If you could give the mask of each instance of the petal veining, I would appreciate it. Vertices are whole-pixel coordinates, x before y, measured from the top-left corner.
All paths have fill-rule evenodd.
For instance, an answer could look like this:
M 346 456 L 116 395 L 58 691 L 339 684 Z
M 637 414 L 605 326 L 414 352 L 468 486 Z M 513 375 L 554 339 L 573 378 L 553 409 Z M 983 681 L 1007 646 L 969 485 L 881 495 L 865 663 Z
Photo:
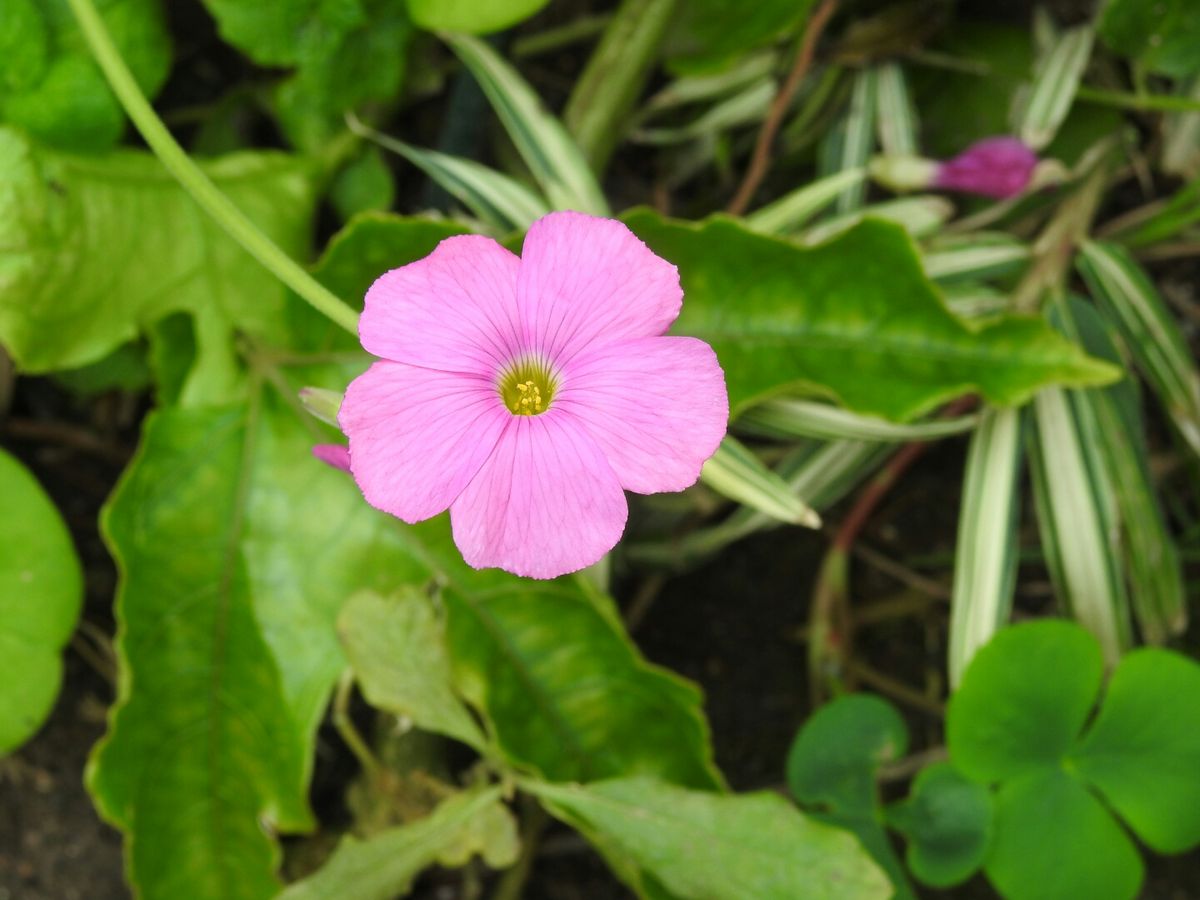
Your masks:
M 694 338 L 669 336 L 637 339 L 598 346 L 579 356 L 564 371 L 563 385 L 556 399 L 556 406 L 582 423 L 600 447 L 624 489 L 642 493 L 682 490 L 697 481 L 703 462 L 713 454 L 728 429 L 728 397 L 723 373 L 713 350 L 705 343 Z
M 483 377 L 443 372 L 385 360 L 376 363 L 349 385 L 339 413 L 339 424 L 349 440 L 350 470 L 369 504 L 411 523 L 419 522 L 448 508 L 485 463 L 512 416 L 505 410 L 491 381 Z
M 482 374 L 493 373 L 520 349 L 520 326 L 515 291 L 519 259 L 490 238 L 464 234 L 443 240 L 429 256 L 381 275 L 368 290 L 358 330 L 365 350 L 379 357 L 431 369 Z
M 614 546 L 623 532 L 627 516 L 627 504 L 619 482 L 592 438 L 571 418 L 551 410 L 543 415 L 513 417 L 491 456 L 451 506 L 453 537 L 467 563 L 477 568 L 496 567 L 532 578 L 551 578 L 592 565 Z
M 677 268 L 656 255 L 621 222 L 573 212 L 557 212 L 536 221 L 525 238 L 517 281 L 517 296 L 529 348 L 563 365 L 591 343 L 661 335 L 679 314 L 682 297 Z

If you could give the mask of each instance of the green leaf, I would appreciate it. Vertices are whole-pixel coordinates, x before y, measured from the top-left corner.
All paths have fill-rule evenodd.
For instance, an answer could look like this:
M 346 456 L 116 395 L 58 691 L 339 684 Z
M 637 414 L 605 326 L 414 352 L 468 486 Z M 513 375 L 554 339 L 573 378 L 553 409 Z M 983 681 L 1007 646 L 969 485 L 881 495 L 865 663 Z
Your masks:
M 407 0 L 408 9 L 413 21 L 427 30 L 461 32 L 472 34 L 485 34 L 502 30 L 529 18 L 547 5 L 549 0 L 468 0 Z
M 477 80 L 519 153 L 554 208 L 575 210 L 596 215 L 609 215 L 609 208 L 602 190 L 580 150 L 560 122 L 551 115 L 531 87 L 509 63 L 486 43 L 466 35 L 447 35 L 445 39 Z
M 248 4 L 239 0 L 203 0 L 224 39 L 261 65 L 295 67 L 295 75 L 282 85 L 277 98 L 282 122 L 291 140 L 299 146 L 317 151 L 340 127 L 341 113 L 367 100 L 387 100 L 399 92 L 407 44 L 412 30 L 404 0 L 343 0 L 335 3 L 318 0 L 267 0 Z
M 731 436 L 725 436 L 716 453 L 702 466 L 701 479 L 708 487 L 736 501 L 785 523 L 800 524 L 813 528 L 820 528 L 820 517 L 800 497 L 794 494 L 788 484 L 747 448 Z
M 489 865 L 499 868 L 512 864 L 516 858 L 517 838 L 514 820 L 501 801 L 502 787 L 496 787 L 460 793 L 443 802 L 427 817 L 377 834 L 365 840 L 348 837 L 343 839 L 329 860 L 318 872 L 290 886 L 278 896 L 277 900 L 384 900 L 407 894 L 415 878 L 423 869 L 438 862 L 447 865 L 461 865 L 478 852 Z
M 13 130 L 0 129 L 0 245 L 5 247 L 5 265 L 0 274 L 0 339 L 23 370 L 34 372 L 76 367 L 98 360 L 172 312 L 185 312 L 194 317 L 197 361 L 182 391 L 185 402 L 226 400 L 243 377 L 232 352 L 232 335 L 238 331 L 260 340 L 279 341 L 285 333 L 285 289 L 202 212 L 151 155 L 125 151 L 94 159 L 37 151 Z M 277 154 L 236 154 L 206 165 L 207 174 L 283 249 L 297 255 L 305 249 L 314 198 L 308 163 Z
M 558 583 L 535 584 L 496 572 L 477 576 L 460 564 L 461 573 L 444 592 L 448 616 L 447 636 L 458 690 L 491 721 L 493 737 L 510 760 L 557 781 L 592 780 L 626 774 L 652 774 L 671 782 L 699 788 L 716 788 L 721 782 L 712 762 L 698 689 L 673 674 L 643 661 L 605 598 L 603 602 L 586 597 L 580 580 L 566 579 Z
M 1044 619 L 1003 629 L 975 655 L 948 707 L 946 722 L 947 743 L 952 760 L 963 773 L 977 782 L 988 783 L 1055 766 L 1074 743 L 1099 694 L 1104 664 L 1095 638 L 1075 624 L 1058 620 Z
M 479 749 L 487 742 L 451 685 L 451 664 L 446 652 L 443 625 L 428 594 L 414 587 L 406 587 L 386 596 L 369 591 L 359 592 L 350 598 L 338 618 L 338 633 L 367 701 L 377 708 L 409 718 L 419 727 L 453 737 Z
M 647 209 L 629 213 L 624 220 L 655 252 L 678 266 L 687 299 L 674 331 L 702 338 L 714 347 L 725 371 L 734 416 L 757 400 L 802 387 L 836 399 L 854 411 L 896 420 L 908 420 L 958 395 L 975 390 L 996 404 L 1019 404 L 1046 383 L 1092 384 L 1110 381 L 1117 373 L 1107 364 L 1089 358 L 1037 318 L 1010 316 L 998 318 L 973 331 L 951 314 L 922 272 L 911 242 L 897 226 L 868 220 L 831 242 L 811 250 L 748 231 L 737 222 L 719 216 L 698 225 L 664 219 Z M 737 298 L 737 317 L 730 315 L 730 298 Z
M 1142 862 L 1137 849 L 1101 804 L 1083 785 L 1062 770 L 1048 769 L 1030 772 L 1009 782 L 997 793 L 995 836 L 984 870 L 1002 896 L 1011 900 L 1130 900 L 1137 895 L 1143 876 Z
M 1133 58 L 1152 71 L 1171 76 L 1181 77 L 1200 71 L 1200 59 L 1195 51 L 1200 39 L 1200 8 L 1191 0 L 1163 0 L 1147 4 L 1139 0 L 1108 0 L 1100 17 L 1097 28 L 1099 36 L 1109 47 L 1126 56 Z
M 4 511 L 0 518 L 0 757 L 18 747 L 38 729 L 51 710 L 62 680 L 61 652 L 74 629 L 83 599 L 83 573 L 70 536 L 58 511 L 31 473 L 13 457 L 0 449 L 0 494 L 4 499 Z
M 908 841 L 906 860 L 909 868 L 922 883 L 939 888 L 947 888 L 965 881 L 984 863 L 992 836 L 993 801 L 990 792 L 985 787 L 967 780 L 951 763 L 936 763 L 923 769 L 914 781 L 909 797 L 886 810 L 888 823 L 905 834 Z
M 1109 804 L 1128 822 L 1139 838 L 1161 853 L 1179 853 L 1200 844 L 1200 783 L 1195 774 L 1200 771 L 1200 667 L 1192 660 L 1158 648 L 1132 651 L 1120 664 L 1109 684 L 1101 711 L 1069 758 L 1081 775 L 1101 790 Z
M 803 186 L 748 215 L 743 220 L 747 228 L 767 234 L 784 234 L 802 227 L 815 215 L 831 203 L 846 190 L 865 181 L 867 174 L 866 169 L 846 169 Z
M 105 151 L 117 142 L 125 126 L 125 115 L 87 49 L 66 0 L 41 0 L 30 9 L 28 0 L 5 0 L 3 35 L 0 40 L 0 119 L 24 129 L 42 143 L 79 152 Z M 171 47 L 160 0 L 109 0 L 99 11 L 115 44 L 144 94 L 152 98 L 166 80 L 171 60 Z
M 103 815 L 128 834 L 129 878 L 143 897 L 259 898 L 273 895 L 278 851 L 265 830 L 292 831 L 311 826 L 306 800 L 312 743 L 332 683 L 346 665 L 333 626 L 344 599 L 359 588 L 381 589 L 425 577 L 427 568 L 391 521 L 367 507 L 348 478 L 311 458 L 310 420 L 290 407 L 291 396 L 265 396 L 255 387 L 248 406 L 163 410 L 148 418 L 140 451 L 104 512 L 102 528 L 122 574 L 118 595 L 120 690 L 109 733 L 93 754 L 88 785 Z
M 395 198 L 395 185 L 393 176 L 377 148 L 367 148 L 363 153 L 340 171 L 334 179 L 330 188 L 330 199 L 341 218 L 347 220 L 360 213 L 372 211 L 384 211 L 391 207 Z
M 948 672 L 952 686 L 957 686 L 977 649 L 987 643 L 1008 622 L 1016 581 L 1018 512 L 1020 497 L 1018 486 L 1022 457 L 1021 414 L 1018 410 L 985 410 L 969 446 L 958 522 L 949 631 Z
M 7 0 L 5 8 L 6 24 L 0 35 L 0 96 L 20 91 L 38 83 L 45 71 L 50 53 L 49 26 L 32 0 Z
M 908 88 L 904 69 L 897 63 L 891 62 L 877 66 L 877 109 L 876 114 L 879 143 L 885 156 L 919 156 L 917 136 L 919 129 Z
M 648 777 L 609 780 L 585 785 L 524 784 L 525 788 L 547 803 L 552 812 L 598 843 L 606 853 L 617 855 L 650 876 L 674 897 L 710 900 L 776 900 L 886 898 L 892 894 L 888 880 L 849 834 L 808 819 L 781 797 L 768 793 L 729 795 L 689 791 Z
M 681 6 L 671 45 L 671 67 L 678 72 L 712 70 L 733 62 L 744 54 L 792 31 L 807 17 L 813 0 L 764 0 L 750 5 L 734 0 L 689 0 Z
M 800 801 L 807 804 L 820 804 L 837 813 L 852 814 L 872 814 L 879 804 L 874 775 L 880 765 L 900 759 L 907 751 L 908 733 L 904 721 L 892 705 L 878 697 L 868 694 L 852 694 L 841 697 L 817 710 L 804 724 L 792 745 L 787 758 L 787 779 L 790 792 Z
M 839 119 L 827 134 L 820 151 L 820 174 L 827 176 L 840 172 L 861 170 L 865 168 L 872 154 L 875 144 L 876 91 L 877 73 L 876 68 L 864 68 L 854 76 L 849 104 Z M 839 213 L 848 213 L 861 208 L 865 194 L 865 182 L 856 181 L 845 188 L 838 198 L 836 208 Z
M 970 235 L 939 240 L 923 254 L 924 269 L 928 277 L 940 281 L 987 278 L 1009 273 L 1022 269 L 1032 256 L 1028 245 L 1006 233 L 978 232 Z
M 808 807 L 816 819 L 852 831 L 888 876 L 896 889 L 895 900 L 914 897 L 911 886 L 883 828 L 880 802 L 875 779 L 878 768 L 903 756 L 908 747 L 908 731 L 903 719 L 892 705 L 879 697 L 867 694 L 844 695 L 817 710 L 802 726 L 789 751 L 786 767 L 788 787 L 794 797 Z

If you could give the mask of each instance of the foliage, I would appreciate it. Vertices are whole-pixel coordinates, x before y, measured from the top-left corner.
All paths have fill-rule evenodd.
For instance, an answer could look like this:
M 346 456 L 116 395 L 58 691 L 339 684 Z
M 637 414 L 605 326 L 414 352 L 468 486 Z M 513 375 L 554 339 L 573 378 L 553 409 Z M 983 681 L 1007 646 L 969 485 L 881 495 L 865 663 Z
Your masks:
M 111 599 L 88 569 L 87 647 L 115 620 L 96 667 L 116 664 L 115 697 L 85 778 L 98 813 L 122 832 L 129 886 L 141 898 L 384 898 L 423 890 L 426 869 L 502 898 L 523 893 L 548 816 L 579 833 L 639 898 L 916 897 L 918 884 L 950 890 L 981 871 L 1004 897 L 1135 897 L 1145 878 L 1140 850 L 1178 854 L 1200 845 L 1200 667 L 1185 654 L 1196 547 L 1200 392 L 1191 301 L 1165 277 L 1194 264 L 1200 191 L 1193 136 L 1200 132 L 1195 4 L 1107 0 L 1091 22 L 1040 10 L 1025 27 L 952 2 L 849 9 L 807 2 L 460 0 L 200 0 L 4 0 L 0 41 L 0 437 L 16 451 L 0 455 L 0 754 L 19 753 L 52 710 L 83 599 L 79 547 L 95 545 L 71 495 L 102 478 L 53 478 L 73 452 L 118 457 L 97 433 L 138 443 L 100 513 L 99 532 L 119 574 Z M 516 253 L 535 220 L 561 208 L 617 218 L 677 271 L 686 297 L 673 331 L 711 344 L 728 384 L 732 429 L 694 487 L 676 496 L 632 497 L 627 537 L 594 569 L 542 583 L 464 564 L 446 515 L 409 525 L 366 505 L 352 475 L 314 459 L 313 445 L 341 445 L 335 409 L 348 383 L 372 363 L 353 331 L 362 296 L 381 273 L 423 259 L 450 236 L 485 233 Z M 741 573 L 736 542 L 769 528 L 821 525 L 834 535 L 807 610 L 774 610 L 781 634 L 803 613 L 813 707 L 783 761 L 791 799 L 750 789 L 736 762 L 718 769 L 729 721 L 708 715 L 700 685 L 656 664 L 635 628 L 658 588 L 698 562 Z M 926 527 L 958 512 L 956 544 L 937 561 L 879 561 L 911 594 L 869 605 L 848 582 L 858 534 L 911 462 L 936 443 L 936 488 L 922 489 L 902 545 L 948 551 Z M 981 138 L 1017 136 L 1039 160 L 1011 197 L 995 202 L 942 191 L 938 167 Z M 913 632 L 893 623 L 916 607 L 930 641 L 923 693 L 863 648 L 908 646 Z M 943 754 L 937 726 L 916 730 L 887 700 L 851 690 L 861 675 L 927 712 L 946 709 Z M 701 629 L 678 629 L 700 681 L 713 677 Z M 745 571 L 729 608 L 765 603 L 760 571 Z M 1051 584 L 1061 620 L 1018 590 L 1031 577 Z M 745 715 L 773 716 L 760 683 Z M 644 411 L 655 399 L 640 386 L 620 398 Z M 827 540 L 799 530 L 779 547 Z M 1128 189 L 1125 158 L 1135 159 L 1140 190 Z M 951 598 L 946 614 L 911 593 Z M 943 463 L 965 457 L 961 486 Z M 854 642 L 877 626 L 889 640 Z M 1007 627 L 1015 608 L 1035 621 Z

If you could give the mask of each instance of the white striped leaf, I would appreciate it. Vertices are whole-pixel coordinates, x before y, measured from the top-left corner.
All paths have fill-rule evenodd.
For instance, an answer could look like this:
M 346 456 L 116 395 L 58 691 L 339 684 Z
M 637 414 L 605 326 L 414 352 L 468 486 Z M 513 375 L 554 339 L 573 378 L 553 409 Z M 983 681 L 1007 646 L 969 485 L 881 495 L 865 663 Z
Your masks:
M 1076 263 L 1092 294 L 1116 323 L 1125 337 L 1127 346 L 1139 369 L 1158 395 L 1180 434 L 1195 453 L 1200 454 L 1200 372 L 1174 317 L 1146 274 L 1124 248 L 1112 244 L 1088 241 L 1084 243 Z
M 874 69 L 868 68 L 855 75 L 849 105 L 838 122 L 828 133 L 822 146 L 821 159 L 821 175 L 827 176 L 853 169 L 865 168 L 873 151 L 877 77 Z M 862 206 L 866 186 L 860 181 L 849 184 L 839 195 L 837 201 L 837 211 L 843 213 L 850 212 Z
M 1015 130 L 1024 143 L 1035 150 L 1040 150 L 1051 142 L 1069 111 L 1091 54 L 1094 33 L 1089 25 L 1064 31 L 1039 63 L 1032 87 L 1025 96 L 1025 102 L 1017 117 L 1018 126 Z
M 927 275 L 934 280 L 968 279 L 978 279 L 1011 272 L 1024 266 L 1030 260 L 1031 252 L 1027 244 L 1006 234 L 993 232 L 982 232 L 969 236 L 941 242 L 923 254 L 923 263 Z
M 514 68 L 485 42 L 463 34 L 445 35 L 446 40 L 475 77 L 529 169 L 555 209 L 571 209 L 596 215 L 609 215 L 610 211 L 600 186 L 580 150 L 560 122 L 549 113 L 533 90 Z
M 820 526 L 820 517 L 781 477 L 769 468 L 752 452 L 733 437 L 727 436 L 722 441 L 716 453 L 704 464 L 701 475 L 702 482 L 712 489 L 725 496 L 782 522 L 816 528 Z
M 1100 449 L 1100 427 L 1092 405 L 1084 393 L 1051 387 L 1036 394 L 1034 401 L 1033 480 L 1038 522 L 1046 560 L 1059 599 L 1074 618 L 1096 636 L 1109 663 L 1115 662 L 1130 642 L 1129 600 L 1120 564 L 1119 518 L 1113 484 Z
M 880 65 L 877 70 L 877 126 L 879 141 L 885 156 L 918 156 L 917 124 L 903 69 L 895 62 Z
M 824 403 L 798 399 L 781 398 L 770 400 L 751 408 L 737 420 L 737 425 L 758 435 L 783 439 L 796 438 L 896 442 L 932 440 L 969 431 L 976 426 L 977 416 L 965 416 L 950 420 L 945 419 L 907 424 L 894 423 L 883 419 L 859 414 Z
M 835 217 L 812 226 L 803 233 L 801 241 L 805 246 L 814 246 L 824 242 L 847 230 L 868 217 L 880 219 L 898 224 L 914 237 L 923 237 L 936 233 L 954 214 L 954 205 L 944 197 L 932 195 L 923 195 L 890 200 L 864 207 Z
M 976 651 L 1007 623 L 1010 614 L 1017 564 L 1016 537 L 1019 494 L 1017 490 L 1021 459 L 1021 412 L 1011 408 L 985 410 L 969 447 L 960 508 L 950 620 L 948 669 L 951 685 L 956 687 Z
M 642 128 L 632 134 L 631 139 L 638 143 L 650 145 L 668 145 L 680 143 L 719 133 L 735 127 L 761 121 L 769 109 L 776 92 L 776 85 L 770 79 L 764 79 L 749 85 L 734 95 L 724 98 L 686 125 L 668 128 Z
M 866 169 L 857 168 L 844 170 L 817 180 L 785 195 L 772 203 L 746 216 L 743 221 L 751 229 L 766 234 L 785 234 L 802 226 L 831 203 L 845 190 L 863 182 L 867 176 Z
M 466 207 L 478 219 L 501 233 L 527 229 L 532 223 L 550 211 L 548 203 L 534 191 L 509 176 L 471 160 L 417 147 L 369 128 L 354 118 L 348 118 L 348 124 L 352 131 L 399 155 L 420 169 L 433 181 Z
M 1074 392 L 1074 396 L 1090 406 L 1096 422 L 1098 446 L 1109 477 L 1119 517 L 1121 554 L 1130 588 L 1130 596 L 1143 639 L 1158 644 L 1186 628 L 1187 610 L 1180 559 L 1157 499 L 1150 471 L 1137 390 L 1128 378 L 1107 388 Z M 1065 332 L 1095 356 L 1119 364 L 1119 355 L 1108 324 L 1093 307 L 1079 299 L 1057 308 Z

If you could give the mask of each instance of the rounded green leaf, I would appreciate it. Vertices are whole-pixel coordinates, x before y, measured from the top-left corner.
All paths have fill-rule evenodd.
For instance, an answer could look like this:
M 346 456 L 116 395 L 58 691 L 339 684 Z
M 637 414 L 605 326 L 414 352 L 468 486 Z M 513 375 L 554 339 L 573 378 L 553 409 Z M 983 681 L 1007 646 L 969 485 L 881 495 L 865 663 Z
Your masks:
M 1080 774 L 1101 790 L 1108 801 L 1147 845 L 1162 853 L 1179 853 L 1200 843 L 1200 666 L 1187 658 L 1162 649 L 1151 648 L 1134 651 L 1123 660 L 1112 678 L 1101 710 L 1076 751 L 1070 755 Z
M 904 721 L 894 707 L 879 697 L 867 694 L 855 694 L 841 697 L 820 709 L 806 721 L 794 741 L 787 758 L 787 781 L 792 794 L 803 803 L 827 805 L 831 811 L 842 814 L 857 813 L 872 814 L 877 803 L 874 775 L 880 764 L 902 757 L 907 748 L 908 736 Z
M 462 32 L 472 34 L 485 34 L 501 30 L 532 16 L 546 6 L 550 0 L 408 0 L 408 10 L 414 22 L 428 30 Z
M 46 23 L 33 0 L 4 0 L 5 27 L 0 32 L 0 92 L 20 91 L 37 83 L 43 74 L 47 63 L 49 49 Z
M 946 720 L 947 742 L 951 758 L 965 775 L 979 782 L 993 782 L 1059 763 L 1074 743 L 1098 696 L 1104 666 L 1098 643 L 1086 630 L 1070 622 L 1047 619 L 1006 628 L 977 653 L 965 673 L 959 690 L 951 699 Z
M 14 458 L 0 450 L 0 497 L 5 498 L 0 522 L 0 754 L 13 750 L 33 734 L 46 718 L 57 695 L 62 676 L 61 650 L 73 632 L 82 601 L 82 572 L 72 541 L 59 513 L 33 476 Z
M 915 780 L 909 798 L 886 811 L 888 822 L 908 838 L 907 862 L 909 869 L 922 883 L 941 888 L 950 887 L 966 880 L 982 865 L 988 850 L 992 833 L 993 806 L 991 793 L 984 787 L 968 780 L 950 763 L 940 763 L 925 768 Z
M 1006 900 L 1128 900 L 1137 894 L 1143 875 L 1142 861 L 1137 849 L 1101 803 L 1079 782 L 1061 770 L 1048 769 L 1015 778 L 1001 789 L 996 798 L 995 835 L 985 868 L 988 878 Z

